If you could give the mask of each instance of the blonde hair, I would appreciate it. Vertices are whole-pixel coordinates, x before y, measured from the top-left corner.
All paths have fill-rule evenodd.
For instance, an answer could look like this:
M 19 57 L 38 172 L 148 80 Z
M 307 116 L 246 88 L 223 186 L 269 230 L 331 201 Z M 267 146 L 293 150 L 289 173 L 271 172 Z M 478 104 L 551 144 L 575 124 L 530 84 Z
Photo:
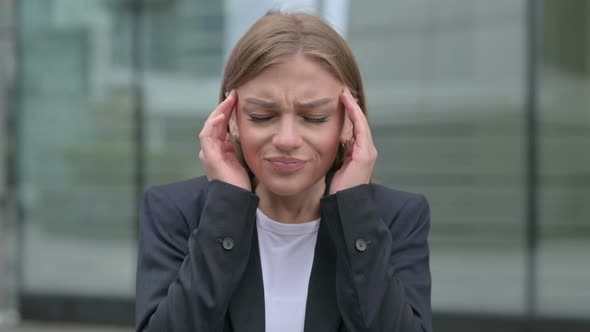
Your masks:
M 366 116 L 365 97 L 360 71 L 351 49 L 343 38 L 331 27 L 319 17 L 311 14 L 303 13 L 285 13 L 275 10 L 271 10 L 261 18 L 241 37 L 228 58 L 224 72 L 219 99 L 221 103 L 226 97 L 226 93 L 252 79 L 271 66 L 287 62 L 291 57 L 300 52 L 309 59 L 316 61 L 327 71 L 348 87 Z M 341 167 L 344 159 L 345 150 L 341 145 L 333 165 L 329 171 L 336 171 Z M 254 176 L 245 162 L 239 144 L 234 144 L 238 157 L 253 179 Z

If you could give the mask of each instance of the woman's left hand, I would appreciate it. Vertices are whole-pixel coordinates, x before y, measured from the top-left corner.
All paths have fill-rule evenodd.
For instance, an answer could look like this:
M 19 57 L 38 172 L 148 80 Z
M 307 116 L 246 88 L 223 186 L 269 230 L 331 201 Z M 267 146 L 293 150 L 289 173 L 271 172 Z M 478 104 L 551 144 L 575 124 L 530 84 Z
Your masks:
M 345 109 L 345 117 L 348 117 L 352 123 L 352 136 L 347 145 L 347 149 L 342 167 L 334 174 L 330 187 L 330 194 L 334 194 L 338 191 L 350 188 L 355 186 L 369 183 L 371 178 L 378 154 L 376 147 L 374 145 L 369 125 L 366 117 L 347 87 L 340 96 Z

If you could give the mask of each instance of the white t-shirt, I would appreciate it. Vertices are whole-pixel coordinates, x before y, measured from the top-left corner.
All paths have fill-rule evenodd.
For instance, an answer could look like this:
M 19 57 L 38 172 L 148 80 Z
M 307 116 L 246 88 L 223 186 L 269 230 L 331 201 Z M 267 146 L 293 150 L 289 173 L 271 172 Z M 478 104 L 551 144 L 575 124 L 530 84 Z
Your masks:
M 264 290 L 265 304 L 265 318 L 266 332 L 302 332 L 304 328 L 305 314 L 309 280 L 312 266 L 320 219 L 301 224 L 285 224 L 270 219 L 258 208 L 257 213 L 257 226 Z

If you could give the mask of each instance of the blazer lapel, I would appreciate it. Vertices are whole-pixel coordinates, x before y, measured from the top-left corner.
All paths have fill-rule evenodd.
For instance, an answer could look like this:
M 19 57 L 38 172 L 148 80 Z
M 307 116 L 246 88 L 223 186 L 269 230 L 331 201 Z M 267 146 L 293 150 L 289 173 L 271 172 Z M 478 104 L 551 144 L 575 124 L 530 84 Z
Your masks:
M 248 265 L 241 281 L 234 295 L 230 301 L 229 308 L 229 315 L 232 323 L 233 331 L 265 331 L 265 312 L 264 293 L 257 230 L 256 225 L 254 225 L 252 244 Z
M 328 232 L 327 226 L 324 222 L 320 222 L 308 290 L 304 328 L 304 332 L 313 332 L 320 331 L 324 332 L 337 331 L 341 324 L 341 317 L 337 306 L 335 289 L 336 259 L 336 253 L 334 245 Z M 230 302 L 228 309 L 233 331 L 265 331 L 265 311 L 264 292 L 257 231 L 258 227 L 254 226 L 251 251 L 248 264 L 243 278 Z M 325 195 L 327 195 L 333 174 L 327 174 L 326 179 L 326 188 Z
M 335 268 L 336 254 L 335 249 L 325 224 L 322 220 L 320 223 L 310 278 L 306 308 L 304 331 L 309 332 L 321 331 L 326 332 L 338 330 L 341 320 L 337 305 L 336 299 L 335 284 L 336 280 L 335 276 L 336 266 Z

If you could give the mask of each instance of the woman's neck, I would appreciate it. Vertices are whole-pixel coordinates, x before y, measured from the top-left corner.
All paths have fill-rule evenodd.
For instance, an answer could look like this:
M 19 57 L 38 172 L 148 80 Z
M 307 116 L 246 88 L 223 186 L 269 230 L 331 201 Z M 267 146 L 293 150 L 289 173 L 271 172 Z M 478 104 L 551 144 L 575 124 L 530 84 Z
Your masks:
M 311 187 L 295 195 L 289 196 L 283 196 L 275 194 L 259 183 L 254 192 L 260 197 L 259 209 L 267 216 L 271 219 L 279 222 L 292 224 L 309 222 L 320 218 L 320 200 L 323 196 L 325 191 L 325 182 L 323 178 Z

